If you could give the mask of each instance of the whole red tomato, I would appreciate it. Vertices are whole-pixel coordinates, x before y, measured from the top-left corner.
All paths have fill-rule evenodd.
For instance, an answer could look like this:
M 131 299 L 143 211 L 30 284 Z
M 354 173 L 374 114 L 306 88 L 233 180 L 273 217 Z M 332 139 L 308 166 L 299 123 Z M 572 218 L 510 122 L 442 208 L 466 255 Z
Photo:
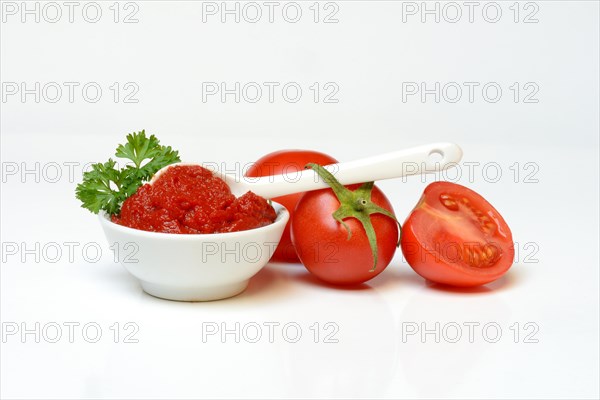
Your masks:
M 245 175 L 249 177 L 257 177 L 281 174 L 289 174 L 293 176 L 298 172 L 303 170 L 308 163 L 314 163 L 322 165 L 327 165 L 339 162 L 330 156 L 316 151 L 306 150 L 281 150 L 266 155 L 255 162 Z M 282 262 L 298 263 L 299 261 L 296 251 L 290 237 L 290 222 L 288 222 L 283 233 L 281 240 L 273 255 L 272 260 Z M 295 208 L 303 193 L 297 193 L 289 195 L 273 198 L 272 200 L 285 206 L 292 216 Z
M 447 182 L 435 182 L 426 187 L 422 197 L 404 224 L 401 244 L 403 253 L 408 263 L 418 274 L 433 282 L 464 287 L 481 285 L 494 281 L 506 273 L 513 263 L 514 251 L 511 231 L 499 212 L 479 194 L 461 185 Z
M 391 262 L 398 244 L 398 225 L 393 213 L 393 209 L 388 199 L 372 182 L 360 186 L 356 185 L 345 187 L 336 182 L 332 188 L 309 192 L 303 195 L 296 207 L 291 223 L 291 238 L 301 261 L 309 271 L 322 280 L 334 284 L 345 285 L 365 282 L 380 274 Z

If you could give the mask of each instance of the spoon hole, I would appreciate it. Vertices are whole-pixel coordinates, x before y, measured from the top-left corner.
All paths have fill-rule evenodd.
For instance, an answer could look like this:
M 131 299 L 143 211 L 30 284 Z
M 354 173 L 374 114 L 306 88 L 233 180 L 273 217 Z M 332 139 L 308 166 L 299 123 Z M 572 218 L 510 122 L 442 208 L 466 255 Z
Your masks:
M 435 149 L 429 152 L 429 160 L 432 164 L 441 163 L 444 157 L 444 153 L 441 150 Z

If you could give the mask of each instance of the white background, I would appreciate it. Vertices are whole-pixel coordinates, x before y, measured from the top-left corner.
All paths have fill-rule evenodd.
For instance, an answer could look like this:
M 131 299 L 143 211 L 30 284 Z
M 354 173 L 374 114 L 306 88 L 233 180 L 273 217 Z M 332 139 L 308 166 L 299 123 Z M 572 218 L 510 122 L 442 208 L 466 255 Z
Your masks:
M 63 18 L 51 24 L 56 12 L 39 3 L 40 21 L 27 14 L 23 23 L 19 1 L 16 15 L 2 1 L 1 54 L 2 259 L 1 278 L 1 317 L 3 329 L 62 326 L 63 337 L 56 343 L 30 335 L 3 335 L 1 346 L 1 397 L 11 398 L 377 397 L 400 398 L 598 398 L 598 141 L 599 127 L 598 2 L 542 1 L 518 4 L 520 21 L 516 22 L 513 2 L 497 2 L 503 14 L 496 24 L 485 20 L 480 2 L 470 23 L 467 6 L 458 1 L 463 17 L 453 24 L 454 11 L 447 7 L 438 24 L 432 15 L 409 14 L 411 4 L 387 1 L 337 1 L 333 7 L 320 3 L 320 22 L 314 23 L 313 2 L 301 2 L 302 16 L 298 23 L 287 23 L 278 7 L 270 24 L 264 4 L 262 19 L 256 23 L 203 14 L 202 1 L 136 1 L 133 6 L 120 3 L 119 23 L 115 23 L 113 2 L 98 2 L 103 14 L 96 24 L 83 19 L 81 2 L 69 23 L 68 8 L 59 2 Z M 517 261 L 505 278 L 477 290 L 452 290 L 427 285 L 402 259 L 400 250 L 386 271 L 358 289 L 335 289 L 319 284 L 299 265 L 269 265 L 253 278 L 247 291 L 232 299 L 208 303 L 179 303 L 157 299 L 143 293 L 135 280 L 114 261 L 96 218 L 81 208 L 73 193 L 85 163 L 106 160 L 128 132 L 145 129 L 178 150 L 185 161 L 218 162 L 232 170 L 278 148 L 318 149 L 344 161 L 434 141 L 453 141 L 464 149 L 464 161 L 477 163 L 472 174 L 464 164 L 446 177 L 477 190 L 497 207 L 510 225 L 518 250 Z M 272 104 L 265 93 L 257 103 L 212 96 L 203 101 L 203 82 L 241 82 L 296 82 L 304 91 L 298 103 L 287 102 L 277 89 Z M 380 182 L 403 221 L 433 177 Z M 454 91 L 435 102 L 434 95 L 402 97 L 406 82 L 436 84 L 478 82 L 472 103 L 464 85 L 462 99 L 453 104 Z M 263 338 L 257 343 L 216 335 L 202 339 L 207 322 L 228 327 L 263 325 Z M 66 86 L 55 104 L 55 92 L 25 95 L 6 92 L 24 82 L 29 89 L 50 83 L 78 82 L 71 103 Z M 338 86 L 337 103 L 314 102 L 310 85 L 331 82 Z M 87 343 L 80 328 L 91 321 L 103 329 L 98 343 Z M 82 97 L 81 87 L 92 81 L 104 90 L 95 104 Z M 285 323 L 298 323 L 303 337 L 290 344 L 280 330 Z M 102 247 L 101 260 L 87 262 L 80 249 L 89 242 Z M 503 89 L 497 103 L 484 99 L 480 88 L 491 82 Z M 434 329 L 439 322 L 439 344 L 434 334 L 405 336 L 409 325 Z M 28 254 L 22 250 L 49 247 L 54 242 L 64 251 L 54 263 L 55 254 Z M 137 85 L 136 103 L 122 102 L 127 82 Z M 137 324 L 136 343 L 125 343 L 126 322 Z M 336 343 L 325 343 L 327 321 L 337 325 Z M 527 82 L 539 89 L 528 104 L 524 100 Z M 280 323 L 270 344 L 264 323 Z M 70 344 L 65 323 L 80 323 Z M 337 5 L 337 23 L 321 22 Z M 495 329 L 481 333 L 486 323 L 503 330 L 494 344 Z M 462 338 L 450 344 L 456 324 L 462 327 Z M 71 261 L 65 242 L 79 243 Z M 124 16 L 134 10 L 138 23 L 123 23 Z M 121 91 L 116 104 L 110 87 L 117 81 Z M 115 344 L 112 327 L 118 321 L 121 334 Z M 465 324 L 478 323 L 471 341 Z M 533 12 L 537 23 L 524 23 L 523 18 Z M 513 83 L 520 86 L 520 98 L 515 103 Z M 314 323 L 319 323 L 320 336 L 314 344 Z M 494 9 L 488 9 L 487 19 L 495 18 Z

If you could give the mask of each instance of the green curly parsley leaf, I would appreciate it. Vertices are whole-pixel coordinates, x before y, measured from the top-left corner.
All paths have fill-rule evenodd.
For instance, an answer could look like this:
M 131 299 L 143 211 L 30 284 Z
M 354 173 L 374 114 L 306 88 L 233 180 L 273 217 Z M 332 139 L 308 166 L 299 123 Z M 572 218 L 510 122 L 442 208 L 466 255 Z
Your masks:
M 177 151 L 172 150 L 170 146 L 161 146 L 158 139 L 153 135 L 147 137 L 144 130 L 143 131 L 127 135 L 127 144 L 117 146 L 115 155 L 120 158 L 127 159 L 132 163 L 121 169 L 116 169 L 116 162 L 111 159 L 105 163 L 93 164 L 91 170 L 84 173 L 83 182 L 77 185 L 76 196 L 82 203 L 82 207 L 87 209 L 96 214 L 102 209 L 111 215 L 119 213 L 123 201 L 133 194 L 159 170 L 165 166 L 181 161 Z
M 110 159 L 105 164 L 99 163 L 92 165 L 92 169 L 84 174 L 82 183 L 77 186 L 76 191 L 77 198 L 83 202 L 82 206 L 88 209 L 94 213 L 98 213 L 102 209 L 111 214 L 117 213 L 124 198 L 121 192 L 121 186 L 123 179 L 123 174 L 119 170 L 115 168 L 116 162 Z

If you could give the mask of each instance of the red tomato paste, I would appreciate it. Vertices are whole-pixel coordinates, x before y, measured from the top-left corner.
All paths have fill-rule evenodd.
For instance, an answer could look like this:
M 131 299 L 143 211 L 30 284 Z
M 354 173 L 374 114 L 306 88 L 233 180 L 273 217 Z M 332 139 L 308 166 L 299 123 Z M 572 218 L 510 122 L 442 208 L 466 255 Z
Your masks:
M 190 234 L 200 234 L 232 232 L 252 229 L 272 224 L 276 217 L 273 207 L 263 198 L 249 191 L 238 199 L 232 194 L 227 184 L 208 170 L 199 166 L 174 166 L 167 169 L 152 185 L 146 184 L 140 187 L 135 194 L 126 199 L 123 204 L 120 215 L 112 217 L 113 222 L 136 229 L 156 232 Z

